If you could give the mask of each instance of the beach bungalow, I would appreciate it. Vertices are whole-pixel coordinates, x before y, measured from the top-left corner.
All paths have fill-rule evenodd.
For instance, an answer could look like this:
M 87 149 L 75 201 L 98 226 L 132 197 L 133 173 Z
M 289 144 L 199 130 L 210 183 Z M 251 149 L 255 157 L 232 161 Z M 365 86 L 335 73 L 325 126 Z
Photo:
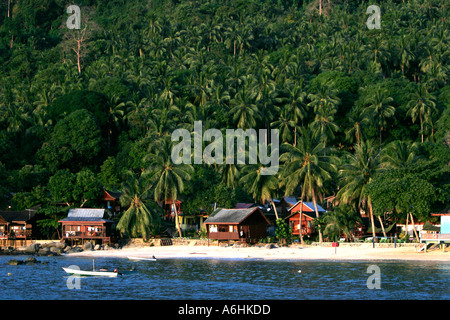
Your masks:
M 295 196 L 284 196 L 278 203 L 278 205 L 276 205 L 278 214 L 280 218 L 285 218 L 289 215 L 290 215 L 289 209 L 293 206 L 298 202 Z
M 79 208 L 69 210 L 67 218 L 59 221 L 62 225 L 62 230 L 63 240 L 69 240 L 73 243 L 75 241 L 80 241 L 83 243 L 87 241 L 91 241 L 105 243 L 111 243 L 112 239 L 112 227 L 113 221 L 105 218 L 105 209 Z
M 267 229 L 270 224 L 269 220 L 264 215 L 259 207 L 251 207 L 253 208 L 239 209 L 216 209 L 205 222 L 207 229 L 208 238 L 221 241 L 222 240 L 233 240 L 245 242 L 254 243 L 267 236 L 266 235 Z
M 114 217 L 118 215 L 119 214 L 121 210 L 120 199 L 121 194 L 120 192 L 103 189 L 103 193 L 101 199 L 102 200 L 106 202 L 106 208 L 109 214 Z
M 446 209 L 438 213 L 432 213 L 431 216 L 440 217 L 440 228 L 439 232 L 427 233 L 422 232 L 421 235 L 420 242 L 429 242 L 446 243 L 450 243 L 450 208 L 446 208 Z
M 36 228 L 36 217 L 35 217 L 38 207 L 20 211 L 0 211 L 0 243 L 3 245 L 9 245 L 13 242 L 15 246 L 16 241 L 20 241 L 20 245 L 26 245 L 27 241 L 30 240 L 34 236 Z
M 314 206 L 313 202 L 303 202 L 299 201 L 287 210 L 289 214 L 285 219 L 289 221 L 289 226 L 291 227 L 293 235 L 300 235 L 300 212 L 301 206 L 303 206 L 301 226 L 302 234 L 303 236 L 310 235 L 315 232 L 314 224 L 313 221 L 316 217 Z M 316 205 L 320 216 L 326 212 L 320 205 Z
M 195 214 L 188 214 L 184 212 L 183 211 L 180 215 L 179 213 L 180 228 L 184 231 L 194 230 L 197 231 L 205 229 L 204 221 L 209 217 L 204 209 L 199 209 L 199 211 Z

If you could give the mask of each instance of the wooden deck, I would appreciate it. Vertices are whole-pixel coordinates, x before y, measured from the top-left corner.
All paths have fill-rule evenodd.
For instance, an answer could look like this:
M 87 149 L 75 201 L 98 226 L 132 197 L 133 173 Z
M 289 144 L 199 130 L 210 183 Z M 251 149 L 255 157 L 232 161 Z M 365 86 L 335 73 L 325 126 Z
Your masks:
M 83 242 L 87 240 L 101 240 L 103 244 L 107 243 L 111 243 L 111 237 L 105 235 L 105 233 L 101 232 L 88 232 L 70 231 L 66 231 L 66 232 L 63 237 L 62 240 L 70 240 L 72 241 L 76 240 L 80 240 Z

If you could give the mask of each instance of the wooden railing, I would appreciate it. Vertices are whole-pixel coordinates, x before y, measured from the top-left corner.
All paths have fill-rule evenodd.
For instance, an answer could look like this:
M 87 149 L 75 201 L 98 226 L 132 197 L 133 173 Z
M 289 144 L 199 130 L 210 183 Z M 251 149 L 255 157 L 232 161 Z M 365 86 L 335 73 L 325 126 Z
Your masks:
M 427 233 L 423 233 L 421 236 L 421 240 L 438 240 L 436 241 L 443 240 L 450 240 L 450 234 L 448 233 L 443 234 L 441 233 L 436 233 L 432 234 Z
M 211 239 L 220 240 L 239 240 L 239 234 L 236 232 L 210 232 L 209 234 L 209 238 Z
M 72 231 L 66 231 L 63 236 L 66 238 L 70 239 L 71 238 L 103 238 L 107 237 L 105 233 L 103 232 L 90 232 Z
M 32 231 L 30 230 L 23 230 L 25 231 L 20 231 L 12 233 L 4 234 L 0 235 L 0 238 L 3 239 L 23 239 L 31 237 Z

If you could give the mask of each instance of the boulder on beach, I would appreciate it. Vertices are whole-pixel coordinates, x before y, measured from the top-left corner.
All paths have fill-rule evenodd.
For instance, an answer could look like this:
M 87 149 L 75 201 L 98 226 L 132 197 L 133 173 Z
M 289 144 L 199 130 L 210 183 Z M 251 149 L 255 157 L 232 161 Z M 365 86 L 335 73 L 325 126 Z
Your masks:
M 55 247 L 61 249 L 66 249 L 64 248 L 68 245 L 64 242 L 58 242 Z
M 50 248 L 48 247 L 44 247 L 46 248 L 42 248 L 38 250 L 38 254 L 41 255 L 48 255 L 50 252 Z
M 61 248 L 59 248 L 55 246 L 56 247 L 50 247 L 49 249 L 51 253 L 59 254 L 63 253 L 63 249 Z
M 95 245 L 94 250 L 101 250 L 102 248 L 100 244 L 96 244 L 98 245 Z
M 24 252 L 27 253 L 34 253 L 38 252 L 40 248 L 40 244 L 38 243 L 35 243 L 31 244 L 25 248 Z
M 83 250 L 90 251 L 88 250 L 93 250 L 94 248 L 93 244 L 90 242 L 86 242 L 83 246 Z

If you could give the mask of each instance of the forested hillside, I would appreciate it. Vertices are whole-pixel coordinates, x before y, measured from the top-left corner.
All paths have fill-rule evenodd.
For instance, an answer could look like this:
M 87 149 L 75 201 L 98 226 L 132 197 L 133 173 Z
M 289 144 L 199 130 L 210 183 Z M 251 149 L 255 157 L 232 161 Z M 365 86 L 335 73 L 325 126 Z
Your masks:
M 21 210 L 39 204 L 42 232 L 50 237 L 69 207 L 96 207 L 103 188 L 122 191 L 124 208 L 145 202 L 153 222 L 143 229 L 136 229 L 137 234 L 159 233 L 157 203 L 173 198 L 182 199 L 184 212 L 212 211 L 212 204 L 232 208 L 236 202 L 263 202 L 291 194 L 318 202 L 326 196 L 337 194 L 340 205 L 327 219 L 340 230 L 324 229 L 325 235 L 343 232 L 361 208 L 385 219 L 402 222 L 410 211 L 419 222 L 432 219 L 430 214 L 449 206 L 450 121 L 449 50 L 449 3 L 445 0 L 385 0 L 381 1 L 331 0 L 212 0 L 208 1 L 126 0 L 83 0 L 72 2 L 57 0 L 0 0 L 0 210 Z M 261 177 L 258 165 L 173 165 L 170 161 L 170 136 L 177 127 L 192 131 L 195 120 L 201 120 L 205 128 L 280 129 L 280 169 L 275 176 Z M 81 8 L 81 30 L 67 28 L 67 7 L 73 3 Z M 373 3 L 381 8 L 381 29 L 368 29 L 366 8 Z

